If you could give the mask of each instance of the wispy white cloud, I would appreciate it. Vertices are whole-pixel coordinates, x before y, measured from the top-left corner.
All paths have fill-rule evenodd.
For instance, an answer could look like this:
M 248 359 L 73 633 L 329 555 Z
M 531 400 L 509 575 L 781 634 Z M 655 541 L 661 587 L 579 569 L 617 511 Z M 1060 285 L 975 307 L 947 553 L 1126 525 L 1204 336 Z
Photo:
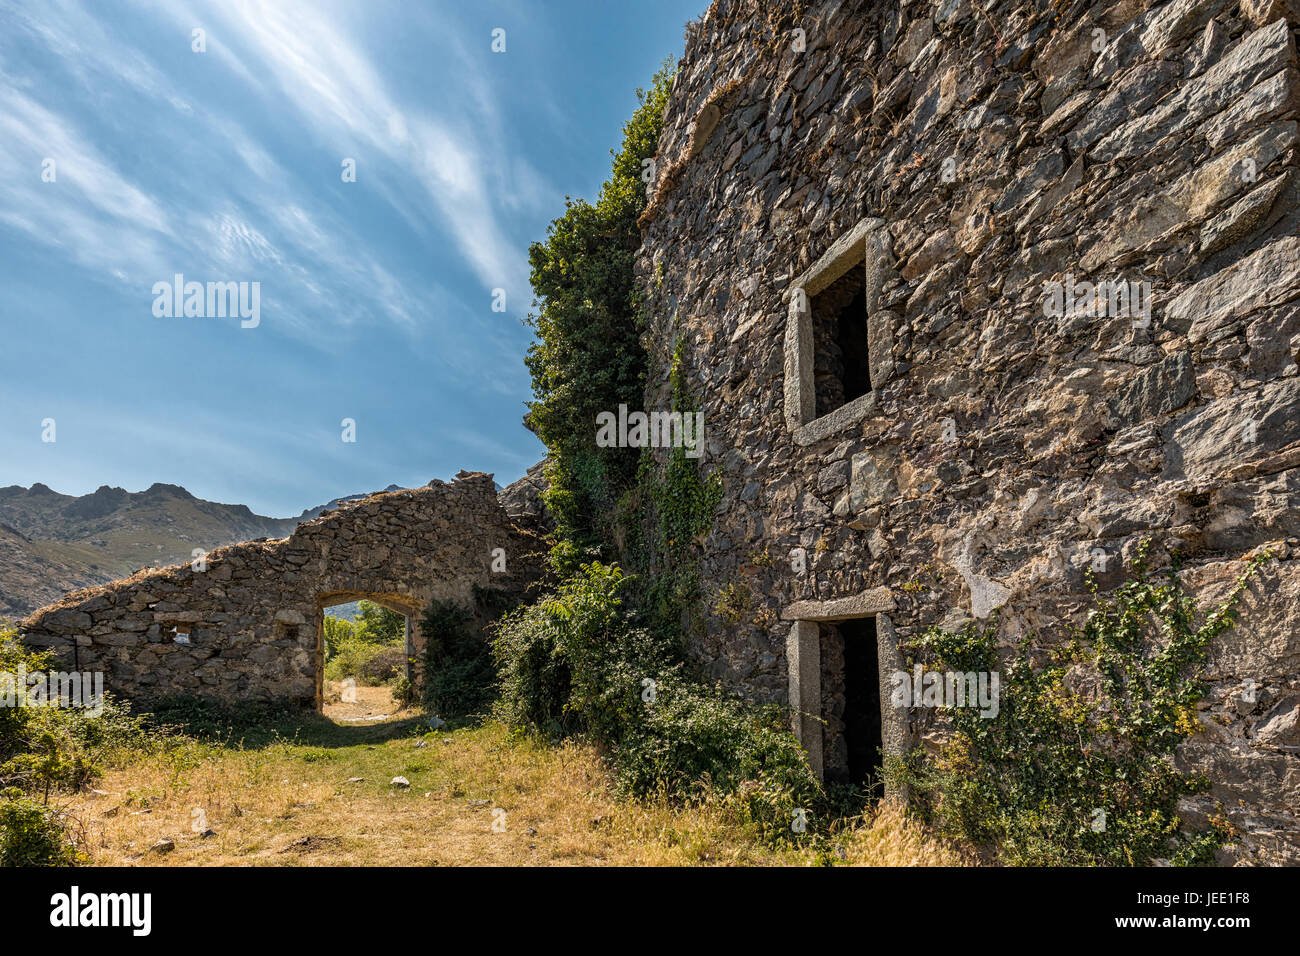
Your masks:
M 507 149 L 491 139 L 499 108 L 482 82 L 476 82 L 474 69 L 457 73 L 471 92 L 467 99 L 441 101 L 442 112 L 434 116 L 419 106 L 399 103 L 365 52 L 348 40 L 339 24 L 321 15 L 320 7 L 301 3 L 234 0 L 211 7 L 208 15 L 239 36 L 238 48 L 248 50 L 269 72 L 284 99 L 294 107 L 321 140 L 341 156 L 363 151 L 360 176 L 405 176 L 423 191 L 423 200 L 451 234 L 460 253 L 486 287 L 527 285 L 522 248 L 508 237 L 500 219 L 518 202 L 501 184 L 514 181 L 522 168 Z M 541 176 L 527 169 L 523 181 L 528 198 L 540 192 Z M 409 190 L 399 197 L 391 190 L 386 193 L 397 208 L 410 204 Z
M 7 74 L 0 74 L 0 167 L 8 171 L 6 188 L 0 191 L 0 220 L 39 242 L 61 249 L 87 268 L 138 278 L 156 270 L 165 242 L 175 238 L 167 214 L 157 202 L 119 172 L 75 126 L 26 95 Z
M 554 198 L 540 174 L 505 143 L 496 94 L 460 36 L 439 31 L 459 95 L 440 100 L 423 88 L 403 98 L 385 80 L 371 55 L 351 38 L 359 7 L 253 0 L 184 3 L 132 0 L 157 22 L 141 49 L 123 42 L 98 9 L 67 0 L 36 4 L 20 0 L 11 12 L 18 30 L 40 41 L 85 90 L 113 90 L 173 109 L 201 131 L 221 169 L 243 169 L 244 175 L 224 177 L 219 190 L 196 189 L 192 175 L 171 192 L 154 177 L 147 191 L 94 149 L 91 134 L 69 115 L 39 104 L 12 78 L 0 73 L 0 161 L 30 170 L 33 154 L 55 154 L 61 180 L 82 192 L 75 198 L 32 180 L 0 197 L 0 222 L 64 250 L 83 266 L 124 281 L 149 283 L 187 262 L 191 269 L 274 267 L 281 281 L 277 301 L 298 330 L 325 322 L 346 325 L 373 311 L 414 330 L 422 317 L 442 315 L 449 291 L 435 280 L 396 272 L 378 259 L 322 194 L 285 170 L 274 148 L 185 84 L 193 77 L 168 75 L 140 51 L 187 57 L 190 29 L 206 30 L 207 57 L 255 98 L 267 115 L 295 114 L 313 139 L 339 157 L 352 156 L 360 163 L 359 185 L 388 203 L 441 259 L 458 257 L 485 290 L 458 311 L 480 315 L 488 288 L 507 288 L 512 312 L 528 303 L 527 265 L 522 243 L 510 237 L 509 220 Z M 157 36 L 174 36 L 175 46 L 160 52 Z M 214 84 L 219 73 L 205 72 L 203 83 Z M 305 301 L 293 303 L 290 281 Z M 517 363 L 517 337 L 510 347 Z

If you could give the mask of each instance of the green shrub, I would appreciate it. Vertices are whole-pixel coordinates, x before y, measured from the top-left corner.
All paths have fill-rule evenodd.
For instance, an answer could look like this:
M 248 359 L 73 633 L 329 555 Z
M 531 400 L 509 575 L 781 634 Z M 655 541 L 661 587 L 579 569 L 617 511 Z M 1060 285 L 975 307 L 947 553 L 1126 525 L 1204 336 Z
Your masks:
M 639 796 L 668 792 L 680 795 L 721 794 L 742 810 L 742 818 L 769 837 L 789 837 L 795 809 L 810 810 L 821 801 L 821 793 L 797 741 L 790 732 L 780 708 L 758 708 L 719 689 L 688 681 L 670 682 L 658 688 L 655 701 L 644 707 L 644 719 L 636 722 L 618 747 L 616 758 L 619 785 L 623 791 Z
M 619 568 L 591 562 L 547 598 L 504 618 L 496 630 L 495 649 L 503 676 L 499 715 L 513 726 L 538 728 L 553 734 L 583 733 L 609 753 L 622 790 L 640 796 L 658 793 L 684 800 L 706 794 L 732 799 L 745 819 L 770 835 L 789 834 L 793 809 L 811 807 L 820 792 L 798 745 L 776 710 L 764 711 L 690 679 L 675 647 L 656 639 L 651 631 L 638 625 L 624 603 L 631 581 Z
M 957 633 L 932 629 L 914 643 L 913 650 L 929 658 L 928 666 L 944 671 L 1002 672 L 997 716 L 984 719 L 975 707 L 944 708 L 954 733 L 937 756 L 927 758 L 919 751 L 886 767 L 896 784 L 909 785 L 922 811 L 946 833 L 985 847 L 1013 865 L 1147 865 L 1160 858 L 1183 864 L 1208 863 L 1230 833 L 1218 819 L 1205 831 L 1190 832 L 1176 812 L 1181 796 L 1205 791 L 1208 781 L 1176 771 L 1172 758 L 1178 745 L 1199 729 L 1196 711 L 1208 643 L 1233 626 L 1242 592 L 1264 557 L 1252 561 L 1227 598 L 1203 617 L 1172 571 L 1164 583 L 1150 581 L 1144 565 L 1145 545 L 1128 580 L 1106 599 L 1093 588 L 1094 607 L 1084 626 L 1042 660 L 1036 659 L 1028 639 L 1007 661 L 999 655 L 995 623 L 982 629 L 971 624 Z
M 630 721 L 642 713 L 641 694 L 644 680 L 661 680 L 679 668 L 643 628 L 633 627 L 622 601 L 628 580 L 619 568 L 594 562 L 582 566 L 577 574 L 562 584 L 553 595 L 502 619 L 496 630 L 496 653 L 502 676 L 501 716 L 510 724 L 548 728 L 552 732 L 582 732 L 607 745 L 618 742 Z
M 554 737 L 572 732 L 577 728 L 566 712 L 572 680 L 571 667 L 560 642 L 556 623 L 539 602 L 506 615 L 492 627 L 493 656 L 498 669 L 500 692 L 495 708 L 498 715 L 504 722 L 514 727 L 539 729 Z
M 62 706 L 0 706 L 0 853 L 5 865 L 67 864 L 74 860 L 60 815 L 47 806 L 55 791 L 80 789 L 94 781 L 108 763 L 148 747 L 148 738 L 142 728 L 142 718 L 132 716 L 129 706 L 104 695 L 98 712 Z M 0 630 L 0 671 L 15 676 L 22 670 L 31 675 L 62 669 L 50 652 L 34 652 L 20 644 L 15 629 Z M 16 689 L 25 694 L 26 686 Z
M 381 686 L 405 674 L 406 658 L 404 646 L 376 644 L 359 638 L 352 638 L 341 643 L 326 665 L 325 674 L 328 679 L 338 681 L 350 678 L 365 686 Z
M 51 808 L 25 797 L 18 788 L 8 788 L 0 792 L 0 867 L 50 866 L 69 866 L 79 862 L 79 856 L 67 836 L 67 828 L 59 813 Z
M 461 718 L 485 713 L 490 707 L 496 690 L 496 674 L 493 663 L 491 646 L 480 631 L 472 611 L 453 602 L 434 599 L 425 611 L 421 623 L 421 632 L 425 640 L 422 664 L 423 681 L 422 702 L 427 710 L 445 719 Z
M 413 682 L 404 672 L 392 682 L 392 696 L 395 701 L 404 705 L 413 705 L 419 701 L 420 697 Z
M 25 793 L 41 794 L 45 800 L 53 790 L 83 788 L 101 773 L 105 764 L 147 746 L 148 740 L 142 726 L 143 719 L 132 715 L 129 705 L 104 694 L 97 713 L 73 707 L 43 706 L 0 707 L 0 787 L 18 787 Z M 50 652 L 34 652 L 21 645 L 14 630 L 0 632 L 0 671 L 15 675 L 21 666 L 30 675 L 62 668 Z

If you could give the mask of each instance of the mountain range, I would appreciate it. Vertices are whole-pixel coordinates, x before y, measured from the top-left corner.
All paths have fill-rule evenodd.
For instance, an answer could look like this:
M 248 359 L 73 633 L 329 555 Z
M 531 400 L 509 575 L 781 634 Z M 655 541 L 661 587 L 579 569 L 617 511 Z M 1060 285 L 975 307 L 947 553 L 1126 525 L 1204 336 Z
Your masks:
M 0 487 L 0 620 L 16 620 L 73 590 L 118 579 L 143 567 L 176 564 L 192 560 L 194 548 L 209 550 L 235 542 L 288 536 L 299 524 L 362 494 L 341 497 L 291 518 L 273 518 L 255 514 L 245 505 L 222 504 L 197 498 L 181 486 L 156 483 L 143 492 L 128 492 L 118 487 L 102 486 L 89 495 L 75 496 L 61 494 L 39 482 L 28 488 L 17 486 Z M 396 490 L 399 486 L 391 485 L 383 491 Z

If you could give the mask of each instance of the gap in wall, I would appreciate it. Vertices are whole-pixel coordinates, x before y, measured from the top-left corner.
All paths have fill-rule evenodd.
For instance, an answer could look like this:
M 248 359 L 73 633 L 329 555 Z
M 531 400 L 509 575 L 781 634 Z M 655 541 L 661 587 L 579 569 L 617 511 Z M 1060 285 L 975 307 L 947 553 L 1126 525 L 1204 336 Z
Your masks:
M 820 418 L 870 391 L 865 278 L 865 265 L 860 262 L 809 300 L 814 342 L 814 361 L 815 415 Z
M 876 621 L 874 616 L 820 623 L 822 686 L 822 717 L 824 721 L 824 769 L 827 782 L 850 786 L 873 799 L 883 795 L 883 783 L 881 778 L 883 738 Z

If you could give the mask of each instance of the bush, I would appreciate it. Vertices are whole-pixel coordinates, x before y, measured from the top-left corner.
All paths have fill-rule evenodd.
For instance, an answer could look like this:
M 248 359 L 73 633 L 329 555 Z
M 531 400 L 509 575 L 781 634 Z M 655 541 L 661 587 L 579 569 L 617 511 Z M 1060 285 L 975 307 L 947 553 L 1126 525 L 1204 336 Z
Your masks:
M 620 789 L 638 797 L 663 792 L 704 797 L 719 793 L 741 810 L 741 818 L 769 837 L 789 836 L 795 809 L 810 809 L 819 802 L 821 794 L 800 746 L 789 730 L 778 708 L 762 709 L 698 683 L 684 682 L 660 687 L 654 703 L 646 707 L 646 715 L 620 743 L 616 757 Z
M 510 726 L 540 729 L 553 736 L 566 734 L 577 729 L 566 713 L 572 681 L 571 667 L 561 646 L 555 623 L 540 603 L 522 608 L 502 618 L 493 628 L 493 653 L 498 669 L 500 693 L 496 706 L 498 716 Z
M 67 836 L 67 830 L 59 814 L 49 807 L 28 799 L 16 787 L 0 791 L 0 866 L 9 867 L 36 866 L 69 866 L 78 862 L 79 857 Z
M 602 743 L 615 744 L 623 735 L 629 722 L 643 713 L 641 697 L 644 680 L 662 681 L 679 670 L 678 665 L 658 648 L 646 630 L 632 626 L 630 614 L 623 606 L 623 594 L 628 580 L 618 567 L 594 563 L 583 565 L 555 594 L 502 619 L 496 630 L 495 648 L 502 675 L 500 717 L 517 726 L 545 727 L 552 732 L 584 732 Z
M 403 647 L 386 646 L 375 649 L 373 653 L 366 655 L 360 663 L 360 676 L 365 683 L 371 686 L 386 684 L 405 674 L 407 658 Z
M 740 809 L 742 817 L 769 835 L 789 834 L 793 809 L 810 807 L 820 793 L 796 740 L 783 725 L 778 710 L 763 711 L 688 678 L 674 646 L 666 645 L 636 623 L 623 602 L 630 580 L 617 568 L 595 563 L 585 565 L 552 596 L 504 618 L 497 627 L 494 647 L 503 680 L 498 715 L 512 726 L 537 728 L 553 734 L 582 733 L 604 748 L 611 759 L 622 791 L 638 796 L 662 794 L 681 799 L 722 796 Z
M 327 678 L 336 681 L 351 678 L 366 686 L 379 686 L 405 674 L 406 656 L 404 646 L 398 646 L 375 644 L 359 638 L 352 638 L 341 643 L 326 665 L 325 672 Z
M 76 708 L 52 706 L 0 707 L 0 787 L 17 787 L 27 793 L 40 793 L 44 801 L 56 789 L 80 789 L 97 777 L 108 760 L 145 746 L 147 739 L 142 727 L 142 719 L 131 714 L 129 705 L 104 694 L 98 714 Z M 14 630 L 0 632 L 0 671 L 15 675 L 21 667 L 29 674 L 57 670 L 60 666 L 50 652 L 34 652 L 21 645 Z
M 971 624 L 958 633 L 932 629 L 913 645 L 939 671 L 1002 671 L 998 713 L 987 720 L 974 708 L 944 708 L 954 733 L 935 758 L 918 752 L 887 767 L 896 784 L 909 785 L 923 813 L 946 833 L 984 847 L 1012 865 L 1147 865 L 1160 858 L 1179 864 L 1208 863 L 1230 834 L 1223 821 L 1213 821 L 1210 830 L 1190 832 L 1176 810 L 1181 797 L 1206 790 L 1208 781 L 1176 771 L 1172 758 L 1179 744 L 1200 729 L 1196 714 L 1206 649 L 1212 639 L 1232 627 L 1241 593 L 1264 557 L 1252 561 L 1227 599 L 1196 624 L 1198 609 L 1172 570 L 1164 584 L 1149 581 L 1143 562 L 1145 545 L 1128 580 L 1106 600 L 1094 592 L 1094 607 L 1084 626 L 1045 660 L 1035 660 L 1029 640 L 1008 661 L 1000 661 L 995 624 L 982 629 Z
M 65 864 L 73 861 L 60 815 L 48 807 L 51 795 L 58 790 L 77 790 L 94 781 L 107 763 L 148 745 L 141 718 L 132 715 L 128 706 L 105 695 L 98 713 L 61 706 L 0 706 L 0 842 L 0 854 L 7 865 Z M 31 651 L 19 643 L 15 629 L 0 631 L 0 671 L 15 676 L 23 669 L 29 675 L 61 669 L 52 653 Z M 26 686 L 14 688 L 25 696 Z
M 423 680 L 422 702 L 427 710 L 444 718 L 451 719 L 483 714 L 490 708 L 496 689 L 496 676 L 493 664 L 491 646 L 479 629 L 473 612 L 453 602 L 434 599 L 426 610 L 421 621 L 421 631 L 426 641 L 422 660 Z

